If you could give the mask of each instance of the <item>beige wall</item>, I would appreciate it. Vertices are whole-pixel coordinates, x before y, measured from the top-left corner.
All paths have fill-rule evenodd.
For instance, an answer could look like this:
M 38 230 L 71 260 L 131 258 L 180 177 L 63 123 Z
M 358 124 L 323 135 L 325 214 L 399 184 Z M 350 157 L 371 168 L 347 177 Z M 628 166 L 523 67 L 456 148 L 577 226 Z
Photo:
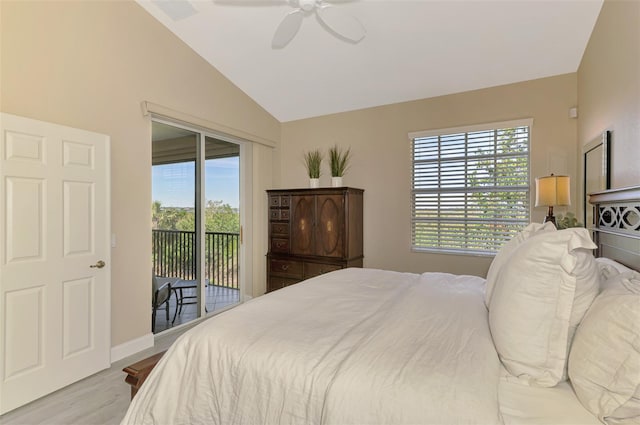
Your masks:
M 274 176 L 274 182 L 280 187 L 304 187 L 308 184 L 302 159 L 303 152 L 318 146 L 325 151 L 334 144 L 351 147 L 353 154 L 353 164 L 344 180 L 346 185 L 365 189 L 364 235 L 366 267 L 416 272 L 439 271 L 479 275 L 485 275 L 491 260 L 486 257 L 416 253 L 410 252 L 410 199 L 411 173 L 409 132 L 525 118 L 534 118 L 531 141 L 531 178 L 552 173 L 567 173 L 572 176 L 572 185 L 575 193 L 576 159 L 576 120 L 569 118 L 568 110 L 577 104 L 576 74 L 568 74 L 549 78 L 440 97 L 285 123 L 282 126 L 282 139 L 280 148 L 274 157 L 279 175 Z M 542 221 L 546 212 L 544 208 L 532 208 L 533 221 Z M 329 168 L 326 164 L 320 185 L 330 185 Z M 532 190 L 532 205 L 535 196 Z
M 135 3 L 127 1 L 83 2 L 70 1 L 16 2 L 1 0 L 0 5 L 1 32 L 0 111 L 99 132 L 111 136 L 112 158 L 112 231 L 117 235 L 117 247 L 112 250 L 112 345 L 115 346 L 150 333 L 151 224 L 150 219 L 151 189 L 150 120 L 141 114 L 141 102 L 145 100 L 224 125 L 231 133 L 278 142 L 281 133 L 279 123 Z M 260 209 L 265 189 L 271 182 L 271 148 L 259 147 L 254 157 L 254 204 Z M 254 211 L 254 229 L 260 236 L 258 243 L 263 243 L 265 208 L 262 204 L 263 211 Z M 263 261 L 252 269 L 257 273 L 264 269 L 263 255 L 255 261 Z
M 578 97 L 579 109 L 578 146 L 582 147 L 605 130 L 612 130 L 612 154 L 611 179 L 612 189 L 640 184 L 640 1 L 616 1 L 606 0 L 595 26 L 578 71 Z

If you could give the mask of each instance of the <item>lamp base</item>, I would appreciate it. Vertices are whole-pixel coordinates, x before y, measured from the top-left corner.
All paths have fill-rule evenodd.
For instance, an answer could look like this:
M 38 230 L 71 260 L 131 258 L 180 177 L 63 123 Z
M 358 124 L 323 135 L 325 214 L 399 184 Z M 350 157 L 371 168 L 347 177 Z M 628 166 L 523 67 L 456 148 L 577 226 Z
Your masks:
M 549 206 L 548 213 L 548 214 L 545 218 L 544 223 L 551 221 L 554 225 L 555 227 L 556 223 L 555 217 L 553 214 L 553 206 Z

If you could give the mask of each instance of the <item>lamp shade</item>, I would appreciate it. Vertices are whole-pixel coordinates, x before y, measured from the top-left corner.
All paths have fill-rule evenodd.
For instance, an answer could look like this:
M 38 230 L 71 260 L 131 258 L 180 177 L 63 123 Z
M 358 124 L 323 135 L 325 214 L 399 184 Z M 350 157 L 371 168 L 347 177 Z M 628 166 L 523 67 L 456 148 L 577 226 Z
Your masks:
M 536 178 L 536 201 L 535 206 L 563 206 L 570 205 L 570 180 L 569 176 L 557 176 L 553 175 Z

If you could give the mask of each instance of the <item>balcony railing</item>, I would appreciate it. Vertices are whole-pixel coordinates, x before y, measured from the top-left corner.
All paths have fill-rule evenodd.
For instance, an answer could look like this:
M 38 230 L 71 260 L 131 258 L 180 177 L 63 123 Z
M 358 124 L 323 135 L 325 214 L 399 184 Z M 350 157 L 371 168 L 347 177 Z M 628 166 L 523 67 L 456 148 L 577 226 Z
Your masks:
M 159 276 L 177 277 L 186 280 L 195 280 L 196 274 L 195 232 L 187 231 L 161 230 L 153 230 L 152 244 L 154 273 Z M 205 277 L 211 285 L 237 289 L 238 287 L 239 233 L 205 232 Z

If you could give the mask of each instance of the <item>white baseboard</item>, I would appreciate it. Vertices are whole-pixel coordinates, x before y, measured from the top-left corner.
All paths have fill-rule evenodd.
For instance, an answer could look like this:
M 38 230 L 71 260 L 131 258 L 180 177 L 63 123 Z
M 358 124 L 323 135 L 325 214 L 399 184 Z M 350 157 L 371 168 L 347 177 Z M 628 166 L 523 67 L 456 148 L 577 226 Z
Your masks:
M 119 345 L 115 346 L 111 348 L 111 364 L 136 353 L 143 350 L 150 348 L 154 346 L 154 337 L 153 333 L 149 333 L 141 337 L 131 340 Z

